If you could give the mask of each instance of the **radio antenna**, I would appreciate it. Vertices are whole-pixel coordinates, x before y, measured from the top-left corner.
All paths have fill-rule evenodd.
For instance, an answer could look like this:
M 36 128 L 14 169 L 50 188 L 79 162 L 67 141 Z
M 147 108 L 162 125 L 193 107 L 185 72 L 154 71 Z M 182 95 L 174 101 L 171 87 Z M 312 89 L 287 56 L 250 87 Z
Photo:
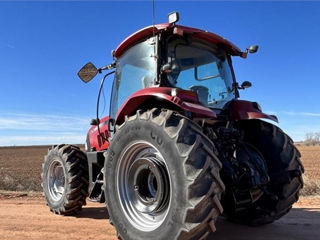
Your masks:
M 155 26 L 155 0 L 152 0 L 152 23 L 154 29 Z M 154 30 L 153 33 L 154 35 Z
M 155 33 L 155 0 L 152 0 L 152 21 L 153 37 L 153 41 L 154 41 Z M 155 41 L 154 44 L 154 57 L 156 57 L 156 46 Z

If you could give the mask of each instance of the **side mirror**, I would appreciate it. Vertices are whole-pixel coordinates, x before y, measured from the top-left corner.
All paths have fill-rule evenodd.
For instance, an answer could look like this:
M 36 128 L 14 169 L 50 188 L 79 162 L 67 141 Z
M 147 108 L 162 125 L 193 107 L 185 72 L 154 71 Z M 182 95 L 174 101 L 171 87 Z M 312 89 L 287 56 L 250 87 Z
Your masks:
M 248 47 L 246 48 L 248 49 L 246 49 L 248 53 L 252 53 L 250 54 L 255 53 L 258 51 L 259 46 L 257 45 L 252 45 Z
M 249 88 L 252 86 L 252 83 L 248 81 L 244 81 L 241 85 L 240 89 L 244 89 Z
M 88 63 L 82 67 L 78 73 L 79 78 L 84 82 L 86 83 L 93 79 L 97 74 L 99 72 L 97 68 L 90 62 Z

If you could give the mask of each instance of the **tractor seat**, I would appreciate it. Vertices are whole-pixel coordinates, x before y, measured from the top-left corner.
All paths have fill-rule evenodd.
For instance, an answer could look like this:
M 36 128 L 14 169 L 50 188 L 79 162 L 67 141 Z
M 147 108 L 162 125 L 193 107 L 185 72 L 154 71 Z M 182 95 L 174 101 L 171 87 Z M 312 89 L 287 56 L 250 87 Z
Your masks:
M 143 76 L 141 79 L 142 85 L 143 88 L 147 88 L 153 86 L 153 80 L 151 76 L 145 75 L 147 76 Z
M 207 87 L 196 85 L 194 85 L 189 88 L 189 89 L 194 92 L 197 93 L 199 101 L 205 106 L 208 106 L 208 100 L 209 92 Z

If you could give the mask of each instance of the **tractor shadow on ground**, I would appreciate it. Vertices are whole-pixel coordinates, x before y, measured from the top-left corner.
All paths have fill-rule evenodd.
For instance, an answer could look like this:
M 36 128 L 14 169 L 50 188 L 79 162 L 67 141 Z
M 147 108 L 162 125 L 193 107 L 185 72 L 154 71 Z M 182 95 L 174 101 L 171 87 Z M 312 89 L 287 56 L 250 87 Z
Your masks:
M 296 208 L 291 210 L 287 215 L 271 224 L 258 227 L 252 227 L 234 223 L 231 222 L 222 217 L 219 218 L 216 224 L 217 231 L 209 236 L 207 240 L 285 240 L 312 240 L 319 239 L 320 231 L 320 206 L 317 208 Z M 98 204 L 96 208 L 91 206 L 85 206 L 81 212 L 76 216 L 77 218 L 100 219 L 109 219 L 109 215 L 107 209 Z
M 74 217 L 81 218 L 98 219 L 109 219 L 109 215 L 107 210 L 106 207 L 93 207 L 89 206 L 91 207 L 84 207 L 81 212 L 77 215 Z
M 252 227 L 238 224 L 228 221 L 224 218 L 220 217 L 216 224 L 217 231 L 215 233 L 211 234 L 208 240 L 270 240 L 268 239 L 277 240 L 312 240 L 319 239 L 320 231 L 320 205 L 319 208 L 302 208 L 292 209 L 287 215 L 271 224 L 266 225 L 258 227 Z

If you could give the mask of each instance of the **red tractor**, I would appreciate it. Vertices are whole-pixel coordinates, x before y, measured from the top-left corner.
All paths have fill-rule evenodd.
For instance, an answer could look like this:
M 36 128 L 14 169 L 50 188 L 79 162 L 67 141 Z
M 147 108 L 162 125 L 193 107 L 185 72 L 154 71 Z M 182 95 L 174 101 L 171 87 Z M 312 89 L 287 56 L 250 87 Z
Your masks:
M 119 239 L 130 240 L 161 239 L 188 240 L 205 239 L 214 231 L 217 218 L 222 214 L 230 220 L 249 225 L 260 225 L 273 222 L 287 213 L 298 199 L 303 184 L 302 179 L 303 168 L 299 153 L 290 137 L 271 122 L 278 122 L 275 116 L 263 113 L 258 103 L 239 100 L 239 90 L 251 87 L 251 82 L 237 83 L 232 66 L 231 56 L 246 58 L 248 53 L 255 53 L 259 46 L 249 46 L 244 53 L 229 41 L 213 33 L 193 28 L 177 25 L 179 13 L 171 13 L 169 17 L 169 22 L 144 28 L 125 39 L 113 53 L 114 63 L 98 69 L 90 62 L 77 73 L 84 82 L 88 82 L 99 72 L 109 70 L 102 80 L 99 92 L 96 118 L 92 120 L 85 145 L 86 153 L 72 145 L 57 145 L 50 149 L 43 163 L 42 184 L 47 204 L 52 212 L 64 215 L 76 214 L 86 204 L 86 199 L 106 204 L 110 218 L 110 223 L 114 225 Z M 105 78 L 114 73 L 109 116 L 99 119 L 99 100 Z

